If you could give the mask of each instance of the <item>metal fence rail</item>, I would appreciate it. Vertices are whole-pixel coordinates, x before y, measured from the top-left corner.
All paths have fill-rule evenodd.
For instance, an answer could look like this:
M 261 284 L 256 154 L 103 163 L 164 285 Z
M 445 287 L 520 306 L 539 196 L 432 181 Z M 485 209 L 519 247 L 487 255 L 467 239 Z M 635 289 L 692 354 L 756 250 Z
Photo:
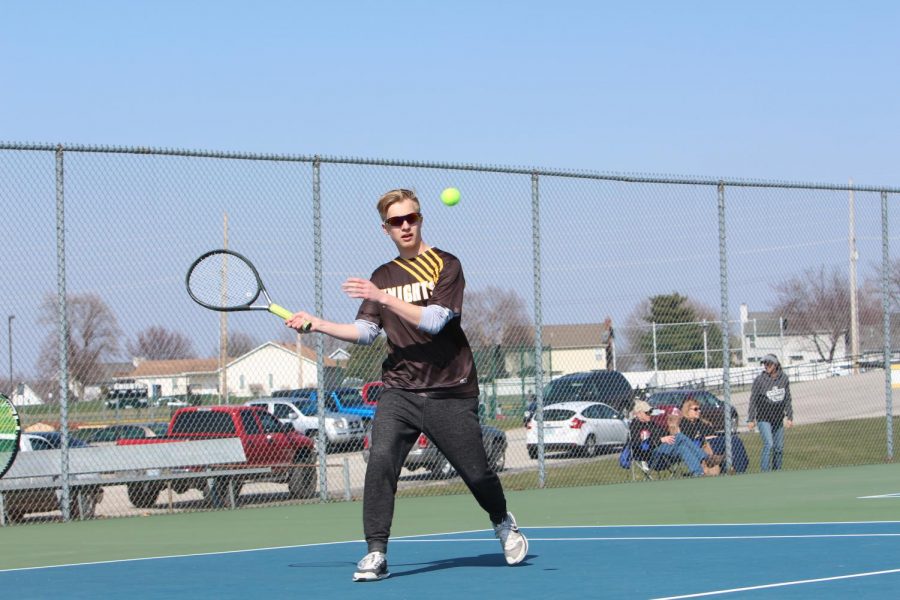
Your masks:
M 278 303 L 341 321 L 353 320 L 358 304 L 339 293 L 347 276 L 366 276 L 394 253 L 380 229 L 374 202 L 388 188 L 414 188 L 422 203 L 425 241 L 460 256 L 468 281 L 463 322 L 478 364 L 486 445 L 497 470 L 514 487 L 582 485 L 632 480 L 617 460 L 635 397 L 658 404 L 656 419 L 668 426 L 663 391 L 686 390 L 710 402 L 702 414 L 720 427 L 728 470 L 746 450 L 749 471 L 761 469 L 761 437 L 747 430 L 750 390 L 762 355 L 776 353 L 792 383 L 795 428 L 787 429 L 783 468 L 802 469 L 893 460 L 892 354 L 900 350 L 896 302 L 900 294 L 900 263 L 890 253 L 890 205 L 900 188 L 628 174 L 412 161 L 125 147 L 0 143 L 0 201 L 7 210 L 2 232 L 5 282 L 1 298 L 8 311 L 9 372 L 0 385 L 18 403 L 35 450 L 44 443 L 61 445 L 58 482 L 0 481 L 4 523 L 62 516 L 63 520 L 274 502 L 347 500 L 360 497 L 366 456 L 363 438 L 377 388 L 384 345 L 349 347 L 317 335 L 297 337 L 270 315 L 209 313 L 191 303 L 183 289 L 184 272 L 194 257 L 211 248 L 227 246 L 251 257 Z M 114 445 L 130 448 L 121 455 L 145 457 L 131 438 L 168 437 L 182 440 L 221 435 L 278 434 L 282 424 L 309 435 L 283 455 L 208 456 L 205 464 L 151 467 L 137 459 L 111 473 L 100 470 Z M 404 494 L 458 493 L 464 486 L 424 438 L 412 452 L 400 482 Z M 623 401 L 591 373 L 620 371 L 629 385 Z M 614 413 L 589 416 L 559 401 L 606 402 Z M 255 432 L 243 430 L 247 402 L 263 406 L 274 418 L 254 421 Z M 462 203 L 450 209 L 439 202 L 441 188 L 462 189 Z M 69 471 L 72 451 L 80 464 L 96 455 L 98 472 Z M 738 421 L 723 418 L 723 405 L 735 408 Z

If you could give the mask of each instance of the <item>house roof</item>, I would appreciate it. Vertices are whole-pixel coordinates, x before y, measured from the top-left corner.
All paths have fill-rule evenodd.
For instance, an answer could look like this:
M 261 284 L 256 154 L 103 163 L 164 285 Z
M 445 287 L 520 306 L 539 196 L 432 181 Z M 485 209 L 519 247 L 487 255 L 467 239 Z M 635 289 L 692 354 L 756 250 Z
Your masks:
M 111 380 L 117 377 L 124 377 L 134 369 L 134 364 L 131 362 L 111 362 L 109 363 L 103 363 L 97 366 L 102 373 L 99 377 L 104 380 Z
M 585 323 L 583 324 L 572 324 L 556 325 L 546 324 L 542 326 L 542 346 L 558 349 L 569 348 L 593 348 L 606 347 L 608 325 L 601 323 Z
M 124 375 L 130 378 L 160 376 L 181 374 L 188 373 L 208 373 L 215 372 L 218 368 L 219 360 L 216 358 L 209 358 L 205 359 L 154 360 L 141 361 L 131 372 Z
M 219 368 L 219 358 L 204 358 L 202 359 L 153 360 L 140 361 L 132 370 L 118 374 L 118 378 L 129 378 L 152 377 L 204 373 L 216 373 Z M 261 351 L 268 347 L 274 347 L 280 350 L 290 352 L 296 356 L 296 345 L 279 342 L 267 342 L 238 357 L 229 357 L 228 362 L 229 366 L 244 359 L 250 355 Z M 301 349 L 301 355 L 305 359 L 315 363 L 316 355 L 314 350 L 304 345 Z M 335 360 L 325 357 L 325 366 L 336 366 Z

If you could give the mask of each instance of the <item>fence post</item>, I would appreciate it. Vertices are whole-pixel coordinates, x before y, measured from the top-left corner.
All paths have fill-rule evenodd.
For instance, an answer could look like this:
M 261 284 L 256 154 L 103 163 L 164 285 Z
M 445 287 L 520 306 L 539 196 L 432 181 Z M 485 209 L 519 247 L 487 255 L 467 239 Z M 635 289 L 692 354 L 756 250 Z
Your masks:
M 62 484 L 60 504 L 63 522 L 71 520 L 70 507 L 71 490 L 69 482 L 68 427 L 68 333 L 66 287 L 64 176 L 64 154 L 63 147 L 60 143 L 56 149 L 56 201 L 57 285 L 59 375 L 60 429 L 62 451 L 61 456 L 61 476 Z
M 321 502 L 326 502 L 328 498 L 327 473 L 327 458 L 326 451 L 327 443 L 326 430 L 324 425 L 326 398 L 324 367 L 324 339 L 323 334 L 317 332 L 315 344 L 316 349 L 317 383 L 317 409 L 318 429 L 316 443 L 319 467 L 319 493 Z M 312 182 L 314 257 L 314 266 L 315 314 L 321 318 L 324 314 L 323 291 L 322 236 L 322 220 L 320 186 L 320 177 L 321 161 L 317 155 L 312 164 Z
M 719 249 L 720 275 L 721 307 L 722 321 L 726 326 L 723 335 L 723 399 L 725 410 L 724 419 L 725 441 L 725 464 L 727 473 L 733 462 L 732 445 L 732 427 L 731 412 L 732 408 L 730 378 L 730 339 L 729 324 L 727 253 L 725 188 L 724 183 L 720 182 L 717 187 L 718 195 Z
M 883 361 L 885 377 L 886 424 L 887 440 L 886 457 L 888 461 L 893 461 L 893 412 L 891 358 L 891 334 L 889 304 L 889 281 L 890 265 L 888 219 L 888 196 L 886 191 L 881 191 L 882 230 L 882 303 L 883 325 Z
M 535 384 L 536 412 L 535 421 L 537 425 L 538 443 L 538 483 L 539 489 L 545 487 L 546 476 L 544 446 L 543 411 L 543 379 L 542 356 L 543 351 L 542 340 L 542 302 L 541 269 L 540 224 L 540 213 L 539 176 L 534 171 L 531 175 L 532 203 L 532 229 L 534 302 L 535 338 Z

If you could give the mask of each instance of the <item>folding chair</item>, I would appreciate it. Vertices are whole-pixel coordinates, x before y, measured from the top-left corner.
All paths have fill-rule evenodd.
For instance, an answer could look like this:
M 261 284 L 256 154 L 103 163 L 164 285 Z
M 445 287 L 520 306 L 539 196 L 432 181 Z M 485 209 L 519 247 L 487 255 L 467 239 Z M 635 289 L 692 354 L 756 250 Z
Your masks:
M 630 469 L 632 482 L 637 480 L 640 472 L 640 478 L 652 480 L 657 479 L 674 477 L 678 470 L 677 467 L 681 461 L 675 457 L 659 455 L 653 456 L 647 465 L 648 469 L 646 471 L 637 464 L 639 461 L 633 460 L 630 445 L 627 442 L 619 457 L 619 464 L 624 469 Z M 652 474 L 656 472 L 656 477 Z

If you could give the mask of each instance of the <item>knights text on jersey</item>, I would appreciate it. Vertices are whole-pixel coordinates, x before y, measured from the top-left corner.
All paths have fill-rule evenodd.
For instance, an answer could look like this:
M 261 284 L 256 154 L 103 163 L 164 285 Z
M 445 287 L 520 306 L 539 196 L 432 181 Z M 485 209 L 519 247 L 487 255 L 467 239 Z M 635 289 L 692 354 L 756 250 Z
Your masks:
M 383 365 L 383 380 L 386 386 L 424 394 L 430 397 L 472 397 L 478 395 L 477 377 L 472 352 L 461 326 L 461 317 L 465 283 L 461 263 L 455 256 L 436 248 L 431 248 L 412 259 L 396 258 L 375 270 L 370 279 L 384 292 L 407 302 L 423 307 L 434 304 L 447 308 L 456 315 L 435 336 L 425 333 L 374 302 L 363 301 L 356 318 L 372 322 L 384 329 L 388 342 L 388 356 Z

